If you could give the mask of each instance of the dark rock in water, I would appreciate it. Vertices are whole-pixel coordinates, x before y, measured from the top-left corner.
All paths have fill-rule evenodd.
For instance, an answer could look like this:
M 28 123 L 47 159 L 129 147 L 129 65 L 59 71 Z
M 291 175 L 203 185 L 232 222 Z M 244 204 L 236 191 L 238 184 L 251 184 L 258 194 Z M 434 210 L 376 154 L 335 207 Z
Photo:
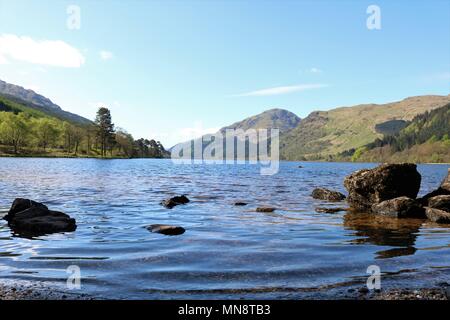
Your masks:
M 244 202 L 235 202 L 234 205 L 237 206 L 245 206 L 248 204 Z
M 263 212 L 267 213 L 274 212 L 275 210 L 275 208 L 269 207 L 258 207 L 256 210 L 256 212 Z
M 8 213 L 4 218 L 4 219 L 8 221 L 13 218 L 15 214 L 30 208 L 33 207 L 40 207 L 46 210 L 48 210 L 48 209 L 44 204 L 36 202 L 32 200 L 20 198 L 16 198 L 13 202 L 13 203 Z
M 442 189 L 447 191 L 450 192 L 450 169 L 449 167 L 447 175 L 442 182 L 440 186 L 441 189 L 442 187 Z
M 426 208 L 426 215 L 431 221 L 439 223 L 443 223 L 447 224 L 450 223 L 450 213 L 445 211 L 433 208 L 427 207 Z
M 18 233 L 22 233 L 30 235 L 41 235 L 59 232 L 71 232 L 76 230 L 76 220 L 61 212 L 53 211 L 49 210 L 45 205 L 31 200 L 18 198 L 14 202 L 7 216 L 3 218 L 8 221 L 9 228 Z
M 429 199 L 437 196 L 446 195 L 450 195 L 450 169 L 448 169 L 448 173 L 447 175 L 441 183 L 441 185 L 435 190 L 427 194 L 421 198 L 419 200 L 423 206 L 428 206 L 428 201 Z
M 181 204 L 185 204 L 191 201 L 184 195 L 180 196 L 176 196 L 165 200 L 161 202 L 162 205 L 167 208 L 171 209 L 176 206 Z
M 439 195 L 441 196 L 436 196 L 428 199 L 428 205 L 429 207 L 438 209 L 450 212 L 450 195 Z
M 314 209 L 316 210 L 315 211 L 319 213 L 335 213 L 340 212 L 347 211 L 350 209 L 346 208 L 339 208 L 341 207 L 336 208 L 318 207 Z
M 371 209 L 373 213 L 386 216 L 398 218 L 425 218 L 425 209 L 421 206 L 419 202 L 413 199 L 406 197 L 400 197 L 384 201 L 377 204 L 373 204 Z
M 358 210 L 371 210 L 373 204 L 379 203 L 383 201 L 392 199 L 404 196 L 413 199 L 415 199 L 420 188 L 421 176 L 417 169 L 415 164 L 404 163 L 402 164 L 384 164 L 372 169 L 364 169 L 355 172 L 345 178 L 344 185 L 349 193 L 347 200 L 351 207 Z
M 358 292 L 362 294 L 366 294 L 369 293 L 369 289 L 366 287 L 362 287 L 358 289 Z
M 305 168 L 301 165 L 299 165 L 298 168 Z
M 311 195 L 314 199 L 326 200 L 329 201 L 340 201 L 345 200 L 346 196 L 340 192 L 329 190 L 325 188 L 318 188 L 314 189 Z
M 155 224 L 147 227 L 148 230 L 154 233 L 158 233 L 166 235 L 180 235 L 184 233 L 185 233 L 185 229 L 182 227 L 178 226 L 166 225 L 159 224 Z

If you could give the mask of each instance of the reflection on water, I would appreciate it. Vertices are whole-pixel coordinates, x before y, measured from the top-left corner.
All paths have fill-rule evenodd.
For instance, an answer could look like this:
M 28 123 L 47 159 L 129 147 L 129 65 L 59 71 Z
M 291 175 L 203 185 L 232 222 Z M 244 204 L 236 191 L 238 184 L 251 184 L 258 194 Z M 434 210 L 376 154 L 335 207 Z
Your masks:
M 347 213 L 343 219 L 345 228 L 357 231 L 355 234 L 358 237 L 350 241 L 350 243 L 358 244 L 365 243 L 371 243 L 380 246 L 388 246 L 393 248 L 376 252 L 378 258 L 382 259 L 414 254 L 417 250 L 414 246 L 417 237 L 424 220 L 420 219 L 398 219 L 370 214 L 352 213 Z
M 0 216 L 6 213 L 15 197 L 31 198 L 76 218 L 78 227 L 74 233 L 48 235 L 30 239 L 15 237 L 4 221 L 0 219 L 0 278 L 48 281 L 62 286 L 66 283 L 68 265 L 77 265 L 81 268 L 83 292 L 117 298 L 302 298 L 309 292 L 328 292 L 334 288 L 365 284 L 367 266 L 377 264 L 383 272 L 383 285 L 429 285 L 434 282 L 450 281 L 450 231 L 449 227 L 418 220 L 400 220 L 347 213 L 328 214 L 315 212 L 315 207 L 333 205 L 310 198 L 311 190 L 319 186 L 345 192 L 342 183 L 345 176 L 356 170 L 375 166 L 370 164 L 336 163 L 306 163 L 282 162 L 277 176 L 260 176 L 258 166 L 175 165 L 168 160 L 117 160 L 105 161 L 93 159 L 0 159 Z M 425 193 L 436 187 L 447 172 L 447 165 L 420 165 L 419 169 L 423 176 L 421 194 Z M 148 232 L 145 227 L 151 224 L 172 224 L 186 228 L 184 235 L 169 237 Z M 192 200 L 189 204 L 169 210 L 159 204 L 161 200 L 176 194 L 185 194 Z M 261 205 L 278 208 L 272 213 L 255 212 Z M 236 201 L 247 202 L 246 206 L 233 206 Z

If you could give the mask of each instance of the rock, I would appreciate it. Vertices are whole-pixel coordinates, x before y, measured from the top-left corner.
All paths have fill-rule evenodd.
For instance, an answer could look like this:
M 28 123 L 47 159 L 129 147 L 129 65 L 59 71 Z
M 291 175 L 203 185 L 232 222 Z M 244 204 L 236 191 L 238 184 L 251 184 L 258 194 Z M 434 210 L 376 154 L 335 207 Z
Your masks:
M 366 287 L 362 287 L 358 289 L 358 292 L 362 294 L 366 294 L 369 293 L 369 289 Z
M 244 202 L 235 202 L 234 205 L 237 206 L 245 206 L 248 204 Z
M 61 212 L 53 211 L 49 210 L 45 205 L 31 200 L 18 198 L 14 201 L 8 214 L 5 218 L 8 222 L 9 226 L 14 232 L 32 235 L 41 235 L 59 232 L 71 232 L 76 230 L 76 220 Z
M 426 215 L 431 221 L 439 223 L 450 223 L 450 213 L 445 211 L 433 208 L 427 207 L 425 208 L 426 212 Z
M 439 209 L 445 211 L 450 212 L 450 195 L 442 195 L 438 196 L 432 197 L 428 199 L 428 205 L 429 207 Z
M 329 201 L 340 201 L 345 200 L 346 196 L 340 192 L 329 190 L 325 188 L 318 188 L 314 189 L 311 195 L 314 199 L 326 200 Z
M 336 208 L 318 207 L 314 209 L 316 210 L 315 211 L 319 213 L 335 213 L 340 212 L 347 211 L 350 209 L 346 208 L 339 208 L 341 207 Z
M 191 201 L 184 195 L 180 196 L 176 196 L 165 200 L 161 202 L 162 205 L 167 208 L 171 209 L 176 206 L 181 204 L 185 204 Z
M 275 208 L 269 207 L 258 207 L 256 210 L 256 212 L 263 212 L 267 213 L 274 212 L 275 210 Z
M 450 287 L 447 287 L 445 291 L 446 298 L 449 300 L 450 300 Z
M 181 235 L 181 234 L 185 233 L 185 229 L 183 227 L 170 225 L 155 224 L 147 227 L 148 230 L 153 233 L 158 233 L 166 235 Z
M 450 169 L 448 169 L 448 173 L 446 177 L 444 178 L 439 187 L 435 190 L 427 194 L 421 198 L 420 197 L 420 202 L 421 202 L 423 206 L 428 206 L 428 201 L 429 199 L 437 196 L 446 195 L 450 195 Z
M 425 218 L 425 211 L 418 201 L 407 197 L 400 197 L 384 201 L 377 204 L 372 204 L 371 211 L 376 214 L 392 217 L 399 218 Z
M 442 182 L 440 186 L 440 188 L 449 192 L 450 192 L 450 169 L 449 167 L 447 175 Z
M 349 193 L 347 200 L 351 207 L 358 210 L 371 210 L 373 204 L 379 203 L 383 201 L 405 196 L 410 198 L 415 199 L 420 188 L 421 176 L 418 171 L 415 164 L 404 163 L 402 164 L 384 164 L 372 169 L 366 169 L 357 171 L 353 173 L 345 178 L 344 185 Z
M 13 203 L 8 213 L 3 219 L 8 221 L 13 218 L 15 214 L 30 208 L 33 207 L 41 207 L 46 210 L 48 210 L 48 208 L 44 205 L 35 201 L 27 199 L 20 198 L 16 198 L 13 202 Z

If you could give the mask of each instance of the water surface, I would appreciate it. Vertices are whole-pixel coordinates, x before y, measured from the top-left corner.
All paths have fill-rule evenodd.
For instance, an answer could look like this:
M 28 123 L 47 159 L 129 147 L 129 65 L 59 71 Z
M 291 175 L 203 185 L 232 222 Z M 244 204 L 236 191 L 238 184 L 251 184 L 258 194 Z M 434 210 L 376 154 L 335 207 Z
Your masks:
M 426 287 L 450 280 L 450 228 L 422 220 L 399 220 L 347 213 L 329 214 L 315 212 L 314 207 L 328 204 L 309 197 L 313 188 L 320 186 L 345 192 L 342 183 L 345 176 L 358 169 L 374 167 L 374 164 L 332 163 L 308 163 L 282 162 L 278 175 L 261 177 L 257 165 L 177 165 L 168 160 L 27 159 L 0 158 L 0 215 L 5 215 L 15 197 L 29 198 L 45 203 L 52 209 L 63 211 L 77 219 L 78 229 L 74 233 L 56 234 L 29 239 L 15 236 L 4 221 L 0 220 L 0 278 L 45 281 L 64 288 L 67 277 L 66 268 L 74 264 L 81 268 L 82 292 L 108 298 L 157 299 L 200 298 L 300 298 L 332 296 L 351 287 L 361 287 L 366 283 L 368 265 L 378 265 L 383 273 L 382 287 Z M 436 188 L 446 174 L 448 165 L 419 165 L 422 178 L 421 195 Z M 144 226 L 156 223 L 182 225 L 187 231 L 184 235 L 171 237 L 150 233 Z M 191 199 L 191 203 L 169 210 L 158 204 L 162 199 L 184 193 Z M 275 213 L 256 213 L 254 208 L 265 205 L 276 207 Z M 237 207 L 232 204 L 237 201 L 248 202 L 247 206 Z

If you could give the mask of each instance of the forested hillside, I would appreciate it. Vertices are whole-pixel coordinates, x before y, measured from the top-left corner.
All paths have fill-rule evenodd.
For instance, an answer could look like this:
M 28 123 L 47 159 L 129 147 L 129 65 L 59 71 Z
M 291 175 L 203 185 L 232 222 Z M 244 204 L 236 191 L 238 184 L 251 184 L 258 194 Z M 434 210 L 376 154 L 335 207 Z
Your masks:
M 85 157 L 122 158 L 145 157 L 160 158 L 167 157 L 168 153 L 159 141 L 144 139 L 135 140 L 132 136 L 123 129 L 115 128 L 109 110 L 105 108 L 100 108 L 95 122 L 89 121 L 78 121 L 80 117 L 71 118 L 63 117 L 31 107 L 14 99 L 0 95 L 0 156 L 37 156 L 60 157 Z
M 428 162 L 450 162 L 450 103 L 440 108 L 418 115 L 403 128 L 396 133 L 384 135 L 384 138 L 378 138 L 373 142 L 366 145 L 355 150 L 349 150 L 345 155 L 355 161 L 378 161 L 382 162 L 397 161 Z

